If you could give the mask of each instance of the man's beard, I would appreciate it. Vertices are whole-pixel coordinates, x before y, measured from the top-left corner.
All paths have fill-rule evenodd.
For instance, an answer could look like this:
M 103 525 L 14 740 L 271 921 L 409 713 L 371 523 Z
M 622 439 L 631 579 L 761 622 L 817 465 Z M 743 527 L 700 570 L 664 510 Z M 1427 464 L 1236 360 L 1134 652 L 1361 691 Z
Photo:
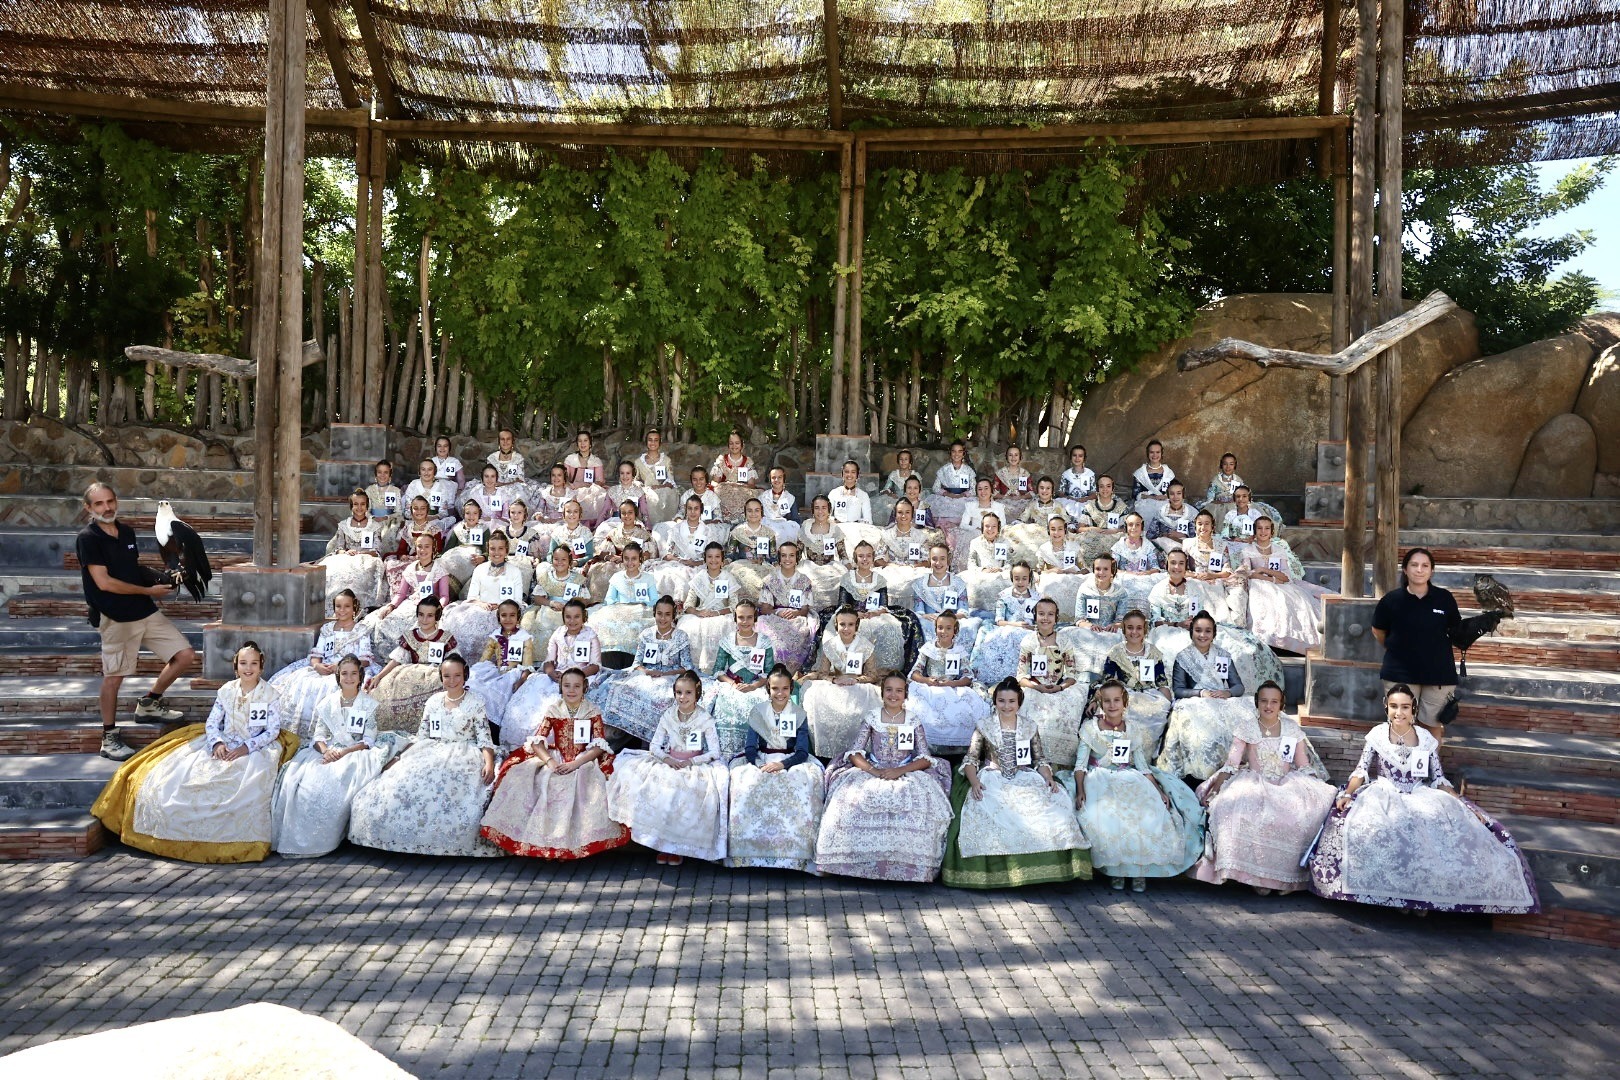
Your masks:
M 92 521 L 104 525 L 110 525 L 116 523 L 117 517 L 116 511 L 106 514 L 97 514 L 92 511 L 87 511 Z

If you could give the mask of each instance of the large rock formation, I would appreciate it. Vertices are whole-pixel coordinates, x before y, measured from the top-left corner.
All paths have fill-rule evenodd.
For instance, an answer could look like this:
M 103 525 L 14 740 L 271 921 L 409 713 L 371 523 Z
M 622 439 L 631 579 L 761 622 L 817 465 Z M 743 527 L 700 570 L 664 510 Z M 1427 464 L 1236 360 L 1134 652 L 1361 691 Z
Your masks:
M 1261 492 L 1296 492 L 1315 477 L 1314 443 L 1328 437 L 1330 381 L 1326 375 L 1295 369 L 1264 369 L 1249 363 L 1228 362 L 1181 373 L 1175 360 L 1185 348 L 1209 345 L 1226 336 L 1277 348 L 1319 353 L 1331 352 L 1331 298 L 1320 294 L 1292 295 L 1237 295 L 1217 301 L 1198 312 L 1191 333 L 1141 361 L 1134 371 L 1113 378 L 1086 398 L 1077 421 L 1075 438 L 1086 445 L 1092 466 L 1118 476 L 1130 474 L 1143 460 L 1143 445 L 1154 436 L 1165 442 L 1167 462 L 1186 480 L 1192 497 L 1200 498 L 1224 451 L 1238 455 L 1240 473 Z M 1478 356 L 1478 339 L 1472 314 L 1458 311 L 1430 325 L 1403 344 L 1403 414 L 1409 417 L 1444 373 Z
M 1574 413 L 1564 413 L 1552 418 L 1532 436 L 1512 490 L 1513 497 L 1552 499 L 1586 498 L 1592 495 L 1598 448 L 1597 438 L 1590 424 Z
M 1437 496 L 1505 497 L 1511 495 L 1532 437 L 1550 420 L 1573 409 L 1594 353 L 1590 338 L 1574 332 L 1467 363 L 1449 372 L 1428 395 L 1403 430 L 1402 490 Z
M 1606 474 L 1620 474 L 1620 344 L 1611 344 L 1596 355 L 1575 403 L 1574 413 L 1586 421 L 1597 434 L 1597 471 Z

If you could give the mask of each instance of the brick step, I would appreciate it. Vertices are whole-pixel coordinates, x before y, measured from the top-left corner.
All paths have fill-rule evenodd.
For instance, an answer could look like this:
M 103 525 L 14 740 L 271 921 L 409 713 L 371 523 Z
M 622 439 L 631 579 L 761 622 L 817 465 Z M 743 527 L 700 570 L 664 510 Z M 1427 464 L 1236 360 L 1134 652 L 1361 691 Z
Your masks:
M 1499 624 L 1497 633 L 1480 641 L 1577 642 L 1594 642 L 1607 643 L 1611 648 L 1620 643 L 1620 618 L 1600 615 L 1588 616 L 1577 614 L 1539 614 L 1519 612 L 1511 619 L 1505 619 Z M 1463 607 L 1462 611 L 1465 617 L 1478 613 L 1473 608 Z
M 1464 547 L 1442 546 L 1430 548 L 1439 566 L 1463 565 L 1487 567 L 1620 571 L 1620 552 L 1567 549 L 1555 550 L 1538 550 L 1507 547 Z
M 99 754 L 102 731 L 100 720 L 93 716 L 60 715 L 0 715 L 0 756 L 67 754 Z M 125 743 L 135 748 L 153 742 L 165 729 L 163 724 L 132 722 L 126 720 L 119 724 L 118 730 Z
M 1479 695 L 1533 702 L 1543 707 L 1620 707 L 1620 672 L 1478 662 L 1470 660 L 1468 675 L 1462 687 L 1464 698 Z M 1354 679 L 1359 690 L 1377 690 L 1376 681 L 1368 686 L 1368 676 L 1376 680 L 1376 665 L 1366 665 L 1351 661 L 1313 658 L 1310 662 L 1316 685 L 1326 689 L 1318 711 L 1358 719 L 1381 717 L 1383 707 L 1370 699 L 1358 703 L 1354 710 L 1332 706 L 1332 694 L 1341 680 Z
M 1535 772 L 1485 767 L 1467 767 L 1452 781 L 1465 780 L 1468 797 L 1492 815 L 1521 815 L 1608 825 L 1620 825 L 1620 779 L 1576 773 Z
M 52 676 L 70 674 L 101 674 L 101 657 L 99 652 L 34 652 L 11 648 L 0 648 L 0 676 Z M 156 676 L 166 665 L 162 659 L 143 652 L 137 661 L 137 675 Z M 184 673 L 200 675 L 203 668 L 202 657 L 200 651 L 193 664 Z
M 1535 613 L 1620 616 L 1620 594 L 1567 590 L 1513 590 L 1515 612 Z
M 1620 889 L 1581 886 L 1557 881 L 1538 879 L 1537 885 L 1543 911 L 1534 915 L 1493 915 L 1491 926 L 1494 931 L 1620 949 Z
M 99 716 L 100 677 L 95 675 L 61 675 L 52 677 L 0 677 L 0 718 L 11 716 L 42 716 L 46 715 Z M 205 720 L 214 700 L 213 693 L 194 689 L 190 678 L 182 677 L 165 693 L 165 702 L 169 707 L 182 710 L 187 715 L 180 723 L 199 723 Z M 118 714 L 122 720 L 131 720 L 138 697 L 150 689 L 153 678 L 138 675 L 127 678 L 121 686 Z
M 1563 773 L 1606 777 L 1620 781 L 1620 740 L 1600 736 L 1480 727 L 1458 723 L 1447 728 L 1442 748 L 1443 763 L 1448 771 L 1457 771 L 1466 776 L 1471 769 L 1511 770 L 1526 776 Z
M 243 564 L 251 561 L 251 554 L 235 552 L 220 553 L 209 551 L 209 565 L 217 572 L 221 567 Z M 142 551 L 138 557 L 141 565 L 155 569 L 164 569 L 162 556 L 155 551 Z M 63 568 L 69 570 L 81 570 L 81 565 L 75 552 L 68 552 L 63 555 Z
M 180 518 L 200 533 L 253 533 L 255 519 L 252 514 L 240 515 L 213 514 L 192 516 L 182 513 Z M 155 524 L 155 514 L 133 514 L 126 516 L 121 515 L 119 520 L 140 532 L 150 534 Z M 300 532 L 309 532 L 314 530 L 314 520 L 311 514 L 303 514 L 300 518 Z
M 0 649 L 18 652 L 57 652 L 90 653 L 100 652 L 99 632 L 82 619 L 15 619 L 0 619 Z M 186 620 L 173 620 L 176 626 L 194 647 L 200 649 L 203 644 L 203 623 Z
M 1620 710 L 1600 705 L 1589 707 L 1574 703 L 1528 700 L 1494 695 L 1474 694 L 1465 689 L 1460 703 L 1458 721 L 1452 728 L 1470 727 L 1533 733 L 1578 735 L 1601 739 L 1620 739 Z M 1327 729 L 1364 733 L 1383 718 L 1371 716 L 1351 719 L 1304 714 L 1299 717 L 1300 723 Z
M 85 857 L 99 850 L 109 838 L 100 821 L 81 808 L 0 808 L 0 860 L 63 860 Z
M 95 753 L 59 754 L 0 756 L 0 809 L 88 808 L 120 765 Z
M 56 593 L 23 593 L 15 596 L 7 603 L 7 614 L 13 618 L 87 619 L 88 608 L 82 596 Z M 201 601 L 186 600 L 163 600 L 160 605 L 162 612 L 172 619 L 215 621 L 221 619 L 221 601 L 216 598 L 206 598 Z
M 1524 639 L 1491 635 L 1479 639 L 1468 651 L 1467 658 L 1470 663 L 1486 663 L 1544 667 L 1569 668 L 1581 670 L 1620 672 L 1620 649 L 1612 642 L 1584 642 Z
M 1522 815 L 1503 815 L 1498 818 L 1525 852 L 1538 879 L 1592 888 L 1615 889 L 1620 898 L 1620 826 L 1553 820 Z

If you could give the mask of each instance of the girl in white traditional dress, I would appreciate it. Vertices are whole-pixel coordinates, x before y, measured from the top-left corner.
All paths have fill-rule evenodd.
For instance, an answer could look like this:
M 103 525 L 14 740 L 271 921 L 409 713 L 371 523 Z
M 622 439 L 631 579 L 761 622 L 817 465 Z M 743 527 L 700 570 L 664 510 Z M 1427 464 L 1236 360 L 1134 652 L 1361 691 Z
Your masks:
M 1169 667 L 1159 649 L 1147 640 L 1148 619 L 1141 611 L 1132 609 L 1120 620 L 1123 640 L 1109 650 L 1102 667 L 1102 679 L 1122 682 L 1129 694 L 1128 719 L 1147 730 L 1150 755 L 1157 755 L 1161 738 L 1168 722 L 1173 696 L 1170 687 Z
M 1217 625 L 1209 612 L 1199 611 L 1190 622 L 1191 644 L 1176 655 L 1170 686 L 1175 697 L 1157 766 L 1172 775 L 1205 780 L 1218 770 L 1231 747 L 1233 730 L 1253 716 L 1254 708 L 1245 696 L 1245 685 L 1233 656 L 1216 643 Z
M 187 728 L 155 743 L 124 764 L 92 809 L 126 844 L 169 857 L 208 863 L 259 861 L 267 855 L 272 837 L 271 801 L 276 777 L 283 756 L 298 745 L 295 735 L 282 735 L 279 693 L 262 679 L 263 653 L 255 643 L 247 642 L 238 649 L 233 660 L 236 678 L 221 687 L 200 734 L 184 737 L 196 728 Z
M 1145 540 L 1145 526 L 1143 516 L 1134 512 L 1124 518 L 1126 535 L 1115 543 L 1111 550 L 1115 560 L 1115 573 L 1120 585 L 1129 595 L 1133 607 L 1146 611 L 1149 607 L 1149 596 L 1154 585 L 1164 577 L 1162 557 L 1157 545 Z
M 550 553 L 548 563 L 537 571 L 531 596 L 533 606 L 524 614 L 523 625 L 538 640 L 545 640 L 561 625 L 564 606 L 570 601 L 577 600 L 589 607 L 592 602 L 587 579 L 575 569 L 571 548 L 564 546 L 555 548 Z
M 389 749 L 379 744 L 376 722 L 377 701 L 361 689 L 366 672 L 360 658 L 352 654 L 341 657 L 335 669 L 336 678 L 326 683 L 328 692 L 316 708 L 312 745 L 304 746 L 279 772 L 272 803 L 272 849 L 285 856 L 312 857 L 328 854 L 341 844 L 348 830 L 351 804 L 356 794 L 380 774 L 388 757 Z
M 1129 594 L 1116 578 L 1116 562 L 1113 554 L 1103 554 L 1092 560 L 1092 573 L 1077 591 L 1075 603 L 1076 628 L 1096 634 L 1109 635 L 1119 631 L 1121 619 L 1126 611 L 1133 609 Z M 1112 647 L 1111 638 L 1103 648 Z M 1150 606 L 1143 602 L 1143 608 Z
M 984 477 L 977 480 L 975 484 L 976 498 L 965 503 L 960 514 L 958 528 L 969 533 L 978 530 L 985 516 L 993 514 L 1004 523 L 1009 520 L 1006 505 L 994 497 L 994 482 L 990 477 Z
M 1196 534 L 1195 524 L 1198 510 L 1185 500 L 1185 488 L 1180 480 L 1169 483 L 1167 500 L 1156 507 L 1155 516 L 1147 518 L 1147 537 L 1165 553 L 1179 549 L 1184 541 Z
M 1028 469 L 1023 466 L 1022 449 L 1017 446 L 1009 446 L 1005 452 L 1006 464 L 996 469 L 994 475 L 994 495 L 1018 504 L 1015 516 L 1022 516 L 1023 503 L 1031 499 L 1034 493 L 1034 480 Z
M 1250 885 L 1260 895 L 1292 892 L 1310 887 L 1310 874 L 1302 862 L 1332 805 L 1335 792 L 1314 749 L 1296 721 L 1282 713 L 1284 691 L 1274 682 L 1265 682 L 1256 693 L 1252 705 L 1234 725 L 1227 760 L 1196 791 L 1208 810 L 1208 828 L 1204 855 L 1193 868 L 1193 877 L 1216 884 L 1233 879 Z
M 814 667 L 803 676 L 803 703 L 809 722 L 813 744 L 818 756 L 831 757 L 850 744 L 863 718 L 878 706 L 878 670 L 871 641 L 859 634 L 859 615 L 852 607 L 837 609 L 832 619 L 832 633 L 823 639 Z
M 809 659 L 819 621 L 813 609 L 814 592 L 811 580 L 799 567 L 799 549 L 796 543 L 787 540 L 778 549 L 779 564 L 761 587 L 759 594 L 760 626 L 775 644 L 778 658 L 793 672 L 801 670 Z
M 368 496 L 358 489 L 349 498 L 351 517 L 339 523 L 326 548 L 326 555 L 318 562 L 326 568 L 327 612 L 332 615 L 332 602 L 338 593 L 348 589 L 367 611 L 383 605 L 387 596 L 386 576 L 382 555 L 388 537 L 387 526 L 370 516 Z
M 689 474 L 690 487 L 683 493 L 683 504 L 686 499 L 697 498 L 703 507 L 702 520 L 705 524 L 718 527 L 724 525 L 727 521 L 719 495 L 712 486 L 708 470 L 701 466 L 692 468 Z M 726 530 L 720 527 L 719 531 L 722 535 Z
M 634 465 L 628 461 L 619 461 L 616 471 L 616 483 L 606 489 L 606 506 L 609 514 L 604 523 L 614 520 L 614 516 L 620 514 L 624 503 L 629 502 L 636 511 L 635 523 L 648 520 L 649 510 L 646 487 L 637 477 Z
M 693 574 L 689 584 L 683 614 L 678 624 L 691 641 L 693 656 L 698 670 L 707 670 L 712 667 L 720 641 L 731 624 L 730 615 L 741 596 L 741 591 L 735 577 L 725 567 L 723 549 L 720 544 L 711 542 L 704 550 L 704 567 Z
M 509 429 L 501 428 L 497 436 L 498 449 L 486 457 L 486 462 L 498 470 L 499 480 L 502 485 L 523 484 L 527 482 L 527 464 L 523 455 L 515 449 L 515 433 Z
M 379 701 L 378 726 L 383 731 L 406 731 L 414 729 L 420 719 L 422 707 L 441 685 L 439 672 L 443 659 L 456 651 L 456 639 L 439 625 L 443 607 L 436 596 L 428 596 L 415 602 L 416 625 L 402 635 L 381 671 L 366 680 L 365 687 Z
M 640 545 L 644 560 L 650 561 L 658 557 L 659 547 L 642 511 L 637 502 L 627 499 L 616 503 L 616 516 L 603 523 L 595 532 L 596 549 L 602 557 L 614 562 L 620 561 L 626 544 L 634 542 Z
M 1064 519 L 1054 516 L 1046 521 L 1047 540 L 1037 551 L 1041 572 L 1041 593 L 1058 602 L 1061 619 L 1072 619 L 1075 614 L 1075 601 L 1079 590 L 1085 579 L 1085 565 L 1081 543 L 1069 535 Z
M 757 497 L 761 484 L 762 476 L 755 462 L 744 450 L 741 433 L 733 429 L 727 436 L 727 450 L 715 458 L 709 469 L 709 477 L 721 500 L 725 521 L 735 521 L 739 519 L 748 500 Z
M 1127 877 L 1134 892 L 1146 891 L 1146 877 L 1176 877 L 1193 865 L 1203 850 L 1204 812 L 1192 790 L 1178 779 L 1151 767 L 1147 730 L 1127 720 L 1128 692 L 1116 679 L 1102 682 L 1095 695 L 1096 711 L 1081 727 L 1079 752 L 1074 769 L 1075 805 L 1079 824 L 1092 846 L 1093 867 L 1111 876 L 1114 890 L 1124 889 Z
M 1035 497 L 1021 516 L 1021 522 L 1039 525 L 1044 529 L 1052 519 L 1062 520 L 1067 528 L 1068 520 L 1068 510 L 1055 498 L 1055 483 L 1050 476 L 1042 476 L 1035 481 Z
M 944 851 L 945 837 L 953 817 L 948 797 L 949 765 L 931 753 L 925 730 L 907 707 L 907 679 L 893 672 L 882 679 L 881 704 L 865 716 L 847 747 L 828 769 L 826 802 L 816 846 L 817 872 L 878 880 L 928 882 L 936 877 Z
M 1221 519 L 1219 534 L 1224 539 L 1244 543 L 1252 540 L 1256 522 L 1262 517 L 1270 517 L 1274 525 L 1280 528 L 1281 520 L 1275 509 L 1267 504 L 1253 500 L 1248 485 L 1239 485 L 1234 491 L 1234 502 Z
M 961 555 L 962 541 L 967 534 L 956 531 L 957 544 L 953 554 L 953 565 L 966 565 L 963 575 L 970 589 L 969 608 L 993 616 L 998 598 L 1010 581 L 1009 569 L 1014 561 L 1014 544 L 1002 534 L 1000 515 L 985 514 L 980 524 L 980 534 L 970 541 L 965 559 Z
M 1096 473 L 1086 465 L 1087 453 L 1085 447 L 1077 444 L 1069 449 L 1070 465 L 1059 477 L 1057 494 L 1072 518 L 1077 516 L 1083 503 L 1090 499 L 1096 488 Z
M 811 520 L 803 526 L 806 562 L 816 566 L 838 566 L 838 574 L 842 575 L 842 563 L 849 558 L 844 546 L 843 534 L 837 523 L 832 520 L 829 500 L 824 496 L 816 496 L 811 503 Z
M 529 517 L 527 500 L 515 499 L 508 505 L 507 525 L 504 530 L 509 542 L 509 556 L 520 568 L 531 583 L 535 568 L 542 560 L 548 548 L 547 532 Z
M 1077 532 L 1087 556 L 1088 563 L 1098 555 L 1112 550 L 1114 544 L 1123 537 L 1125 516 L 1132 511 L 1130 504 L 1115 495 L 1113 478 L 1106 473 L 1097 478 L 1097 487 L 1093 498 L 1082 504 L 1076 519 Z
M 937 542 L 943 542 L 942 533 L 916 525 L 915 506 L 908 499 L 902 498 L 894 506 L 894 524 L 882 531 L 875 561 L 878 566 L 920 568 L 928 566 L 930 547 Z
M 658 852 L 659 865 L 679 865 L 687 856 L 717 862 L 726 858 L 729 814 L 729 774 L 720 754 L 713 716 L 699 705 L 702 689 L 698 673 L 688 670 L 675 678 L 674 704 L 665 711 L 646 751 L 626 750 L 620 754 L 615 773 L 608 786 L 608 808 L 613 818 L 629 827 L 634 841 Z
M 520 625 L 522 609 L 515 600 L 505 599 L 497 606 L 498 630 L 486 640 L 479 662 L 473 665 L 469 678 L 469 687 L 483 699 L 490 722 L 498 729 L 504 727 L 509 701 L 534 671 L 536 662 L 535 640 Z
M 808 722 L 803 709 L 792 700 L 794 685 L 786 666 L 777 664 L 767 678 L 767 700 L 756 704 L 750 712 L 743 753 L 731 763 L 728 853 L 725 863 L 729 867 L 762 867 L 808 871 L 814 867 L 816 837 L 822 816 L 824 773 L 821 763 L 811 755 Z
M 352 592 L 346 589 L 333 596 L 334 619 L 322 625 L 309 655 L 284 667 L 268 680 L 280 695 L 284 726 L 306 740 L 310 736 L 316 704 L 332 690 L 331 677 L 336 673 L 339 659 L 348 654 L 359 656 L 369 675 L 378 669 L 373 660 L 371 629 L 358 621 L 358 601 Z
M 592 623 L 601 639 L 603 652 L 634 653 L 642 631 L 652 624 L 654 605 L 662 594 L 659 583 L 655 576 L 644 569 L 641 544 L 629 540 L 622 552 L 622 568 L 613 573 L 602 604 L 593 612 Z
M 983 619 L 962 613 L 969 611 L 969 588 L 964 578 L 950 571 L 951 552 L 943 540 L 936 540 L 928 549 L 929 571 L 914 580 L 911 585 L 913 615 L 919 620 L 924 641 L 933 641 L 936 631 L 936 621 L 946 610 L 958 614 L 958 631 L 964 649 L 970 652 L 981 630 Z
M 1327 898 L 1413 910 L 1500 914 L 1534 913 L 1540 910 L 1534 876 L 1517 844 L 1502 825 L 1456 791 L 1443 773 L 1436 739 L 1415 722 L 1415 697 L 1409 686 L 1398 682 L 1385 692 L 1386 721 L 1367 733 L 1361 757 L 1344 790 L 1338 794 L 1310 862 L 1313 891 Z
M 506 718 L 501 728 L 502 745 L 506 748 L 518 747 L 537 730 L 548 704 L 559 696 L 562 677 L 568 669 L 578 669 L 585 675 L 590 685 L 594 685 L 602 671 L 600 639 L 587 623 L 586 606 L 578 599 L 570 599 L 563 605 L 562 625 L 550 634 L 542 659 L 539 672 L 514 692 L 506 710 Z
M 496 465 L 487 464 L 481 468 L 480 481 L 463 490 L 461 497 L 464 519 L 466 502 L 479 504 L 482 522 L 490 527 L 497 526 L 507 521 L 509 504 L 527 491 L 527 485 L 520 481 L 502 481 L 501 471 Z
M 401 570 L 393 589 L 393 598 L 389 603 L 366 616 L 362 621 L 375 643 L 380 642 L 388 649 L 415 624 L 415 603 L 432 595 L 437 598 L 442 606 L 449 603 L 451 594 L 451 580 L 447 571 L 436 556 L 437 546 L 434 536 L 420 536 L 415 541 L 415 559 Z
M 581 507 L 584 522 L 593 529 L 609 516 L 611 505 L 606 490 L 607 476 L 605 462 L 594 453 L 592 437 L 589 432 L 581 431 L 576 434 L 575 449 L 563 459 L 568 483 L 573 493 L 573 498 Z
M 1165 553 L 1166 576 L 1155 584 L 1148 597 L 1148 613 L 1154 626 L 1188 629 L 1193 615 L 1207 608 L 1208 590 L 1188 577 L 1189 557 L 1180 547 Z
M 504 532 L 495 529 L 487 540 L 488 559 L 474 569 L 464 592 L 465 599 L 448 605 L 441 618 L 444 628 L 457 639 L 457 648 L 466 656 L 482 656 L 486 642 L 500 629 L 496 609 L 501 602 L 521 600 L 525 591 L 522 570 L 508 558 L 509 542 Z
M 775 561 L 778 544 L 777 533 L 763 521 L 763 504 L 759 498 L 750 497 L 744 505 L 742 513 L 743 521 L 730 530 L 726 546 L 726 557 L 734 562 L 744 561 L 754 564 L 755 573 L 762 576 Z
M 475 500 L 469 499 L 463 503 L 463 520 L 447 535 L 441 562 L 451 580 L 453 592 L 459 594 L 471 577 L 475 569 L 486 560 L 486 545 L 492 530 L 484 521 L 483 507 Z
M 466 481 L 464 463 L 454 454 L 451 438 L 442 434 L 436 439 L 433 459 L 439 479 L 453 486 L 458 493 Z
M 426 499 L 421 496 L 417 496 L 408 501 L 406 517 L 393 539 L 392 551 L 383 560 L 388 592 L 391 596 L 397 589 L 401 573 L 416 557 L 418 540 L 425 536 L 433 541 L 433 552 L 436 557 L 444 542 L 449 531 L 453 528 L 456 520 L 452 515 L 439 520 L 431 516 Z
M 402 503 L 408 510 L 417 498 L 422 498 L 430 519 L 438 524 L 441 531 L 446 531 L 454 525 L 457 490 L 456 486 L 439 478 L 433 458 L 424 458 L 419 463 L 419 477 L 408 484 L 403 492 Z
M 722 755 L 727 760 L 742 752 L 752 710 L 765 699 L 767 674 L 776 666 L 775 649 L 770 641 L 758 631 L 756 623 L 758 612 L 755 603 L 745 598 L 737 602 L 732 611 L 734 623 L 732 630 L 721 640 L 711 673 L 715 682 L 710 707 L 714 716 Z
M 1254 522 L 1254 540 L 1242 553 L 1242 563 L 1247 581 L 1249 626 L 1254 634 L 1275 648 L 1303 654 L 1321 643 L 1324 597 L 1331 591 L 1305 580 L 1302 565 L 1285 541 L 1275 537 L 1274 522 L 1268 517 L 1263 516 Z
M 1239 571 L 1241 545 L 1233 545 L 1217 535 L 1214 515 L 1201 510 L 1195 519 L 1195 535 L 1181 544 L 1189 559 L 1189 578 L 1200 586 L 1205 600 L 1204 606 L 1221 624 L 1242 627 L 1248 624 L 1246 581 Z
M 563 674 L 560 697 L 549 704 L 539 729 L 505 760 L 496 779 L 494 791 L 481 823 L 481 837 L 513 855 L 570 861 L 629 844 L 631 834 L 609 814 L 607 790 L 614 758 L 599 709 L 584 699 L 587 680 L 582 672 L 571 667 Z
M 1234 454 L 1224 453 L 1220 458 L 1219 469 L 1206 491 L 1203 508 L 1218 512 L 1222 517 L 1235 501 L 1235 492 L 1237 487 L 1246 486 L 1245 482 L 1237 472 L 1237 459 Z
M 839 604 L 859 612 L 862 636 L 872 642 L 879 667 L 885 670 L 896 670 L 902 665 L 905 654 L 904 629 L 896 615 L 888 609 L 889 591 L 885 577 L 874 569 L 874 547 L 864 540 L 856 545 L 853 552 L 854 565 L 839 581 Z
M 797 501 L 795 496 L 786 490 L 786 470 L 779 466 L 769 469 L 769 489 L 761 495 L 764 512 L 764 521 L 776 534 L 779 543 L 798 542 L 801 536 L 801 527 L 798 520 Z
M 902 449 L 896 452 L 896 468 L 889 473 L 880 489 L 880 494 L 888 495 L 896 499 L 906 497 L 905 487 L 907 479 L 920 478 L 913 468 L 914 456 L 910 449 Z
M 1010 581 L 994 600 L 993 624 L 982 627 L 972 650 L 972 669 L 975 677 L 982 685 L 993 686 L 1016 671 L 1020 649 L 1029 632 L 1033 629 L 1036 604 L 1043 598 L 1033 585 L 1033 572 L 1028 563 L 1020 561 L 1012 565 L 1009 576 Z
M 721 543 L 725 536 L 725 528 L 708 524 L 703 521 L 704 507 L 701 499 L 691 495 L 682 503 L 683 513 L 680 520 L 661 524 L 654 531 L 666 560 L 693 570 L 703 565 L 704 551 L 710 543 Z
M 902 495 L 914 508 L 914 523 L 920 527 L 939 530 L 942 537 L 946 535 L 923 496 L 923 488 L 920 476 L 914 474 L 904 480 L 904 489 Z
M 1145 520 L 1155 516 L 1157 509 L 1168 497 L 1168 486 L 1176 477 L 1174 472 L 1164 461 L 1163 444 L 1154 438 L 1146 444 L 1146 462 L 1134 472 L 1132 500 L 1136 510 Z
M 653 524 L 674 520 L 680 513 L 681 502 L 672 459 L 662 451 L 661 432 L 650 430 L 645 433 L 645 451 L 632 460 L 637 476 L 647 489 L 648 519 Z
M 608 724 L 642 741 L 650 740 L 660 717 L 673 701 L 673 679 L 692 667 L 690 640 L 676 625 L 677 606 L 672 598 L 664 595 L 654 605 L 654 624 L 640 632 L 632 668 L 604 677 L 600 695 Z
M 1041 598 L 1035 606 L 1035 627 L 1024 638 L 1020 646 L 1016 674 L 1017 681 L 1027 692 L 1023 713 L 1039 725 L 1047 755 L 1057 765 L 1068 769 L 1076 760 L 1077 735 L 1087 699 L 1088 683 L 1077 655 L 1059 641 L 1057 631 L 1057 604 L 1048 598 Z
M 583 507 L 578 501 L 571 499 L 562 508 L 562 521 L 553 526 L 550 532 L 548 554 L 560 548 L 568 548 L 573 558 L 573 566 L 583 574 L 588 574 L 588 569 L 596 554 L 594 530 L 585 523 Z
M 1091 878 L 1089 844 L 1077 823 L 1068 794 L 1054 778 L 1052 765 L 1046 758 L 1038 725 L 1019 714 L 1026 695 L 1015 679 L 1005 679 L 993 689 L 994 711 L 977 725 L 950 795 L 956 819 L 948 837 L 942 872 L 942 882 L 952 887 L 983 888 L 1011 887 Z
M 432 695 L 425 706 L 414 738 L 375 780 L 354 796 L 348 838 L 355 844 L 389 851 L 442 856 L 500 856 L 504 852 L 480 837 L 480 826 L 495 775 L 496 756 L 482 699 L 466 687 L 468 667 L 461 655 L 452 652 L 439 666 L 442 690 Z
M 957 642 L 959 619 L 955 611 L 947 610 L 935 618 L 935 639 L 922 647 L 910 674 L 910 695 L 919 705 L 930 744 L 939 747 L 963 747 L 977 726 L 990 713 L 990 705 L 973 684 L 970 652 Z

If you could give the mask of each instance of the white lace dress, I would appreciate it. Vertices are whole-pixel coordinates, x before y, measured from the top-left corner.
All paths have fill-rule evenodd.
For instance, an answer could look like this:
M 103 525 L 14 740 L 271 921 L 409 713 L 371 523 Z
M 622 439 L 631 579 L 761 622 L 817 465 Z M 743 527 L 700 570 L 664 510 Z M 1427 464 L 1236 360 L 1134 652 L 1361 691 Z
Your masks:
M 660 852 L 718 862 L 726 858 L 729 816 L 729 772 L 719 757 L 719 742 L 712 715 L 700 706 L 683 718 L 677 705 L 670 707 L 661 719 L 647 751 L 627 750 L 620 753 L 608 785 L 608 810 L 613 819 L 629 827 L 633 841 Z M 685 761 L 685 768 L 675 768 L 669 760 Z
M 334 688 L 316 707 L 313 738 L 280 770 L 272 803 L 273 834 L 272 849 L 286 856 L 310 857 L 328 854 L 341 844 L 348 830 L 352 802 L 356 794 L 379 775 L 389 755 L 388 745 L 380 743 L 376 726 L 377 700 L 362 692 L 345 704 L 341 690 Z M 327 763 L 315 742 L 341 752 L 360 745 L 335 762 Z

